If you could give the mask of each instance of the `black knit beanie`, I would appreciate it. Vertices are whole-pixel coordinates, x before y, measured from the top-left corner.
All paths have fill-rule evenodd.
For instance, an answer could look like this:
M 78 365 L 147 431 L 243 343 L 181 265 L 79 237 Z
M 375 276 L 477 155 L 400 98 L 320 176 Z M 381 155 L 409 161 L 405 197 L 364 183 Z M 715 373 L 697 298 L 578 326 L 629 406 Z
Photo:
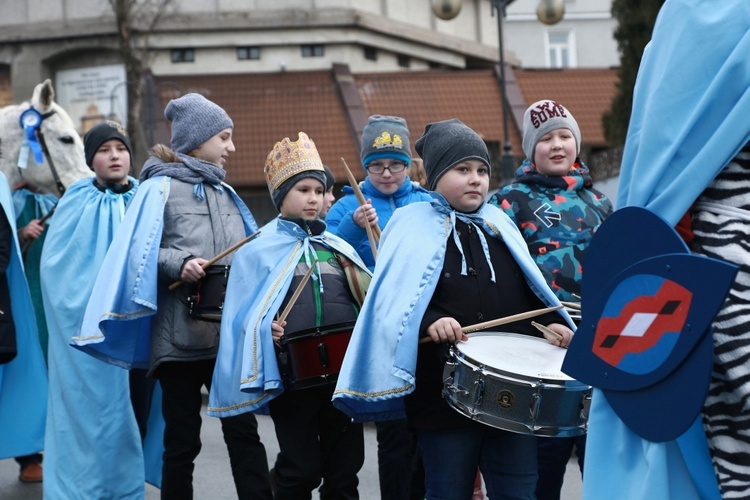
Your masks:
M 415 144 L 415 149 L 423 160 L 428 180 L 428 189 L 434 191 L 439 178 L 446 172 L 459 163 L 472 159 L 481 161 L 487 166 L 489 175 L 491 168 L 489 154 L 485 143 L 473 130 L 457 119 L 451 119 L 427 124 L 424 133 Z
M 132 167 L 133 156 L 131 143 L 125 129 L 119 123 L 112 121 L 103 121 L 90 129 L 84 136 L 84 143 L 85 159 L 88 166 L 93 169 L 92 166 L 93 159 L 100 146 L 105 142 L 111 139 L 118 139 L 125 145 L 130 155 Z

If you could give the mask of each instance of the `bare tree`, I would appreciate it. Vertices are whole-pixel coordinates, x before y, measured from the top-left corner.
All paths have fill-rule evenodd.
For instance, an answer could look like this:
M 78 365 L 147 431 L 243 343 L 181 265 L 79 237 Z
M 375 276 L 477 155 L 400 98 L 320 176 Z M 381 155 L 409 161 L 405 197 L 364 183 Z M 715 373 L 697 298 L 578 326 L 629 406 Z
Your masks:
M 141 137 L 139 126 L 141 118 L 140 113 L 142 101 L 142 92 L 141 79 L 149 64 L 149 37 L 174 3 L 174 0 L 108 0 L 115 16 L 118 39 L 121 57 L 126 69 L 127 91 L 127 129 L 132 142 L 134 153 L 146 148 L 141 147 Z

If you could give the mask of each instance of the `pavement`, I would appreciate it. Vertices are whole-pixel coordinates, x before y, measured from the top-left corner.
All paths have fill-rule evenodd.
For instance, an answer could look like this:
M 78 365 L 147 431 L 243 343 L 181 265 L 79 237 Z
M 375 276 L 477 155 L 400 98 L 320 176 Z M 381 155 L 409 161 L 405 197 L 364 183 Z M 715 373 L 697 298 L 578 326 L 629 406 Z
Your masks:
M 194 499 L 226 500 L 237 499 L 219 419 L 206 416 L 204 406 L 202 436 L 203 447 L 196 461 L 194 476 Z M 42 500 L 42 484 L 28 484 L 18 481 L 18 467 L 13 459 L 0 460 L 0 500 Z M 365 427 L 365 463 L 359 474 L 360 484 L 360 497 L 364 500 L 376 500 L 380 499 L 377 466 L 377 444 L 374 424 L 367 423 Z M 576 462 L 572 459 L 568 465 L 561 495 L 561 500 L 581 500 L 581 476 Z M 269 464 L 273 464 L 278 450 L 278 446 L 270 417 L 266 416 L 258 416 L 259 432 L 266 449 Z M 146 484 L 145 500 L 156 500 L 160 498 L 159 489 Z M 316 491 L 312 499 L 319 499 Z

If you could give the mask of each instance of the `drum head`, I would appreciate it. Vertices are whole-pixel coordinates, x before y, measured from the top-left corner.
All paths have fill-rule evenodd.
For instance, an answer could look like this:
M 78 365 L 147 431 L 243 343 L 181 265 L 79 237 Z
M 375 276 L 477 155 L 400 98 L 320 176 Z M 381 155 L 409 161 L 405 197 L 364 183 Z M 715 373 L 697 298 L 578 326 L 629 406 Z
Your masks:
M 553 345 L 540 338 L 505 332 L 483 332 L 470 335 L 468 341 L 458 343 L 455 347 L 464 357 L 472 360 L 476 363 L 496 370 L 531 379 L 545 379 L 553 381 L 570 381 L 575 380 L 560 371 L 567 350 Z

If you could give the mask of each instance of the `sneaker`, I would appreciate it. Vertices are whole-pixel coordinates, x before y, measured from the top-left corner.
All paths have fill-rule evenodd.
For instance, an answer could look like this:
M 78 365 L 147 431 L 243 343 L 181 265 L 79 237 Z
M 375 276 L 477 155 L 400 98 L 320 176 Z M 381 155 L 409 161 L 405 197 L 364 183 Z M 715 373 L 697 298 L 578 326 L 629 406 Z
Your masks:
M 30 463 L 23 467 L 20 471 L 19 476 L 19 480 L 23 482 L 31 483 L 35 483 L 42 482 L 43 478 L 43 471 L 41 463 Z

